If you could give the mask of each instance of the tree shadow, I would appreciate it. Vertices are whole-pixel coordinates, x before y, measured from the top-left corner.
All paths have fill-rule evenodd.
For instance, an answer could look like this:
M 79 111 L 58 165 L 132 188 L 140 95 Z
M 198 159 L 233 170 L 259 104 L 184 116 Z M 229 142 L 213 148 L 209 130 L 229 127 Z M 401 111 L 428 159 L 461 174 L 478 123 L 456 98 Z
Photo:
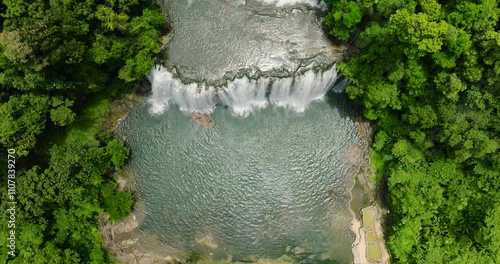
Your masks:
M 334 89 L 330 89 L 327 93 L 325 97 L 326 97 L 326 101 L 331 108 L 338 111 L 338 112 L 342 118 L 349 118 L 354 123 L 356 116 L 360 114 L 360 109 L 348 96 L 345 91 L 339 91 Z

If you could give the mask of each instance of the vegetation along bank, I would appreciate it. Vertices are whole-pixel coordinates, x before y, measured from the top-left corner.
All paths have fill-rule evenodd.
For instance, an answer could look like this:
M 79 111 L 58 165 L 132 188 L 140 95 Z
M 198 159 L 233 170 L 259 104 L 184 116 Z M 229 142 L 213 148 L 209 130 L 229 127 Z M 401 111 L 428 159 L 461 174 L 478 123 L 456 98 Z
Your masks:
M 389 250 L 393 261 L 399 263 L 500 263 L 500 126 L 500 45 L 499 2 L 494 0 L 472 1 L 442 1 L 430 0 L 408 1 L 375 1 L 327 0 L 331 8 L 324 21 L 325 27 L 333 37 L 350 45 L 350 59 L 337 68 L 352 81 L 346 90 L 350 97 L 362 107 L 364 116 L 374 124 L 375 135 L 372 153 L 372 165 L 376 167 L 379 184 L 388 188 L 387 199 L 391 212 L 386 232 Z
M 16 157 L 16 245 L 15 257 L 7 254 L 8 249 L 3 242 L 0 251 L 0 263 L 109 263 L 114 262 L 103 248 L 102 236 L 97 224 L 100 213 L 108 213 L 111 220 L 119 220 L 130 212 L 133 202 L 132 193 L 117 191 L 116 181 L 109 175 L 122 167 L 129 153 L 124 144 L 114 138 L 112 132 L 103 125 L 111 100 L 128 91 L 148 74 L 154 63 L 153 56 L 160 51 L 164 18 L 155 1 L 148 0 L 130 1 L 69 1 L 5 0 L 0 3 L 0 150 L 0 166 L 7 169 L 7 149 L 14 149 Z M 2 181 L 0 206 L 7 209 L 6 186 Z M 10 230 L 3 223 L 0 228 L 0 237 L 6 238 Z M 0 222 L 7 223 L 7 214 L 0 214 Z M 1 169 L 2 179 L 7 179 L 7 170 Z
M 373 122 L 376 131 L 372 155 L 381 183 L 388 186 L 387 200 L 391 209 L 390 226 L 387 231 L 389 248 L 392 258 L 400 263 L 500 263 L 500 203 L 500 154 L 498 150 L 500 142 L 500 62 L 499 3 L 493 0 L 477 1 L 334 1 L 328 0 L 332 11 L 325 17 L 325 26 L 334 37 L 355 46 L 356 50 L 351 60 L 339 66 L 340 71 L 352 81 L 346 91 L 363 109 L 365 117 Z M 128 214 L 133 202 L 131 193 L 118 192 L 110 173 L 121 168 L 129 152 L 109 131 L 101 128 L 111 100 L 130 89 L 148 73 L 153 64 L 153 54 L 160 52 L 160 37 L 165 20 L 154 1 L 112 1 L 58 2 L 7 0 L 0 3 L 0 149 L 0 164 L 7 169 L 7 149 L 16 149 L 16 258 L 9 256 L 6 247 L 0 247 L 0 262 L 21 263 L 108 263 L 112 260 L 104 250 L 97 222 L 99 213 L 108 212 L 114 221 Z M 8 237 L 8 225 L 0 225 L 0 237 Z M 0 222 L 7 223 L 8 214 L 1 214 Z M 2 196 L 0 207 L 7 208 L 7 200 Z M 7 193 L 7 185 L 1 184 L 1 194 Z M 2 179 L 7 179 L 7 170 L 1 170 Z

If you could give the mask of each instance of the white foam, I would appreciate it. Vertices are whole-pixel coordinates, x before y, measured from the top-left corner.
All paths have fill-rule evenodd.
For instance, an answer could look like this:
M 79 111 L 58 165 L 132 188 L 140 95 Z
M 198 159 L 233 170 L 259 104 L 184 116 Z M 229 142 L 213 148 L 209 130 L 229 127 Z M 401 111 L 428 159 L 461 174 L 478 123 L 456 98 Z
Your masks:
M 173 77 L 173 74 L 169 72 L 164 68 L 160 67 L 159 69 L 154 68 L 149 78 L 152 83 L 152 95 L 149 101 L 151 105 L 150 111 L 154 114 L 158 114 L 164 112 L 171 103 L 178 105 L 181 111 L 190 112 L 212 112 L 216 105 L 216 101 L 214 101 L 215 91 L 214 87 L 206 87 L 203 85 L 200 86 L 195 83 L 185 85 L 178 79 Z
M 314 7 L 319 6 L 322 1 L 314 0 L 260 0 L 263 2 L 267 4 L 272 4 L 277 6 L 278 7 L 288 6 L 290 5 L 305 4 Z
M 321 73 L 310 70 L 303 74 L 292 78 L 263 78 L 256 80 L 245 77 L 229 81 L 227 87 L 217 89 L 194 83 L 184 84 L 161 66 L 159 69 L 154 68 L 150 76 L 152 84 L 152 95 L 149 100 L 151 105 L 150 110 L 155 115 L 163 112 L 172 104 L 176 104 L 183 112 L 212 112 L 218 102 L 228 106 L 233 115 L 245 117 L 255 110 L 265 108 L 270 104 L 301 112 L 305 111 L 311 102 L 322 99 L 328 90 L 334 85 L 337 75 L 335 67 Z M 266 92 L 269 87 L 270 95 L 266 98 Z
M 278 79 L 273 83 L 271 93 L 269 97 L 270 102 L 275 105 L 288 108 L 291 108 L 298 112 L 303 112 L 311 102 L 322 99 L 325 95 L 327 91 L 331 88 L 335 81 L 337 73 L 334 67 L 322 73 L 316 73 L 312 71 L 308 71 L 303 75 L 298 76 L 294 78 L 286 78 Z
M 218 92 L 218 96 L 222 103 L 228 106 L 234 115 L 246 117 L 254 110 L 264 108 L 269 104 L 265 96 L 266 90 L 269 83 L 265 80 L 251 80 L 246 77 L 240 79 L 236 79 L 228 84 L 228 87 L 222 89 Z

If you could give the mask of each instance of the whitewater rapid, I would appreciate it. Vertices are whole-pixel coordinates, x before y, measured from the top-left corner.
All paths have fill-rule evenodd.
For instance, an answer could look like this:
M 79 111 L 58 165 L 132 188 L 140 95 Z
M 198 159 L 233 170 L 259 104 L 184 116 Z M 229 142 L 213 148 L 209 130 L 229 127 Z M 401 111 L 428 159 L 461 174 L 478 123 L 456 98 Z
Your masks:
M 228 107 L 234 116 L 246 117 L 253 111 L 264 108 L 270 105 L 291 109 L 297 112 L 304 112 L 311 102 L 322 100 L 328 91 L 333 88 L 338 76 L 335 66 L 323 71 L 310 70 L 296 76 L 283 78 L 271 77 L 263 77 L 256 79 L 245 77 L 227 81 L 227 85 L 220 87 L 209 86 L 204 83 L 195 83 L 185 84 L 171 72 L 163 67 L 155 67 L 149 78 L 152 84 L 152 94 L 149 100 L 151 114 L 160 114 L 167 110 L 169 106 L 176 105 L 184 112 L 211 113 L 217 105 L 223 105 Z M 343 81 L 333 89 L 337 91 L 342 91 L 345 85 Z
M 322 1 L 314 0 L 261 0 L 261 2 L 262 2 L 269 5 L 274 5 L 278 7 L 289 6 L 297 5 L 299 4 L 303 4 L 307 5 L 311 7 L 324 7 L 325 5 L 326 4 Z

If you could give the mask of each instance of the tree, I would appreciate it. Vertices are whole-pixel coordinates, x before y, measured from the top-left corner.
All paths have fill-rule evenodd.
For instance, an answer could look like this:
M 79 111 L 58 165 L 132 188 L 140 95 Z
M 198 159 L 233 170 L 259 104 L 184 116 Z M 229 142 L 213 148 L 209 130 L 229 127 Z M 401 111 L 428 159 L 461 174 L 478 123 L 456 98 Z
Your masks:
M 109 175 L 113 168 L 120 169 L 128 156 L 128 150 L 123 143 L 113 140 L 101 128 L 111 100 L 118 94 L 134 86 L 133 82 L 142 80 L 153 66 L 153 56 L 160 52 L 161 43 L 160 34 L 164 25 L 164 17 L 154 1 L 145 0 L 135 1 L 74 1 L 4 0 L 0 5 L 0 149 L 16 148 L 16 195 L 19 210 L 16 216 L 16 235 L 17 255 L 14 259 L 6 254 L 7 246 L 0 250 L 0 262 L 17 263 L 113 263 L 104 249 L 97 223 L 98 216 L 107 210 L 113 220 L 119 220 L 132 210 L 133 194 L 120 191 Z M 0 233 L 4 238 L 8 231 L 6 225 L 0 225 Z M 3 208 L 7 207 L 5 199 L 0 199 Z M 7 165 L 3 157 L 0 163 Z M 0 218 L 5 220 L 5 213 Z
M 47 113 L 49 109 L 49 98 L 46 96 L 39 96 L 32 94 L 25 94 L 20 96 L 18 95 L 11 96 L 7 102 L 0 105 L 0 114 L 3 120 L 0 124 L 0 143 L 5 146 L 12 147 L 16 147 L 18 155 L 22 156 L 26 156 L 35 145 L 37 136 L 42 133 L 45 127 Z
M 332 11 L 327 14 L 324 20 L 325 26 L 329 29 L 331 34 L 341 40 L 346 41 L 348 40 L 350 36 L 355 30 L 355 28 L 361 21 L 363 14 L 361 9 L 356 2 L 352 1 L 343 0 L 337 1 L 333 1 L 331 0 L 326 2 L 331 4 Z
M 74 119 L 76 115 L 75 114 L 69 107 L 73 106 L 73 101 L 66 99 L 65 101 L 61 100 L 58 98 L 53 98 L 52 101 L 52 106 L 57 108 L 50 109 L 50 116 L 53 123 L 59 126 L 65 126 L 71 123 Z
M 127 159 L 129 154 L 129 150 L 124 146 L 123 142 L 122 142 L 115 140 L 111 140 L 106 147 L 106 153 L 111 156 L 111 160 L 116 169 L 121 169 L 121 167 L 125 164 L 125 160 Z
M 364 9 L 363 23 L 359 25 L 361 33 L 355 44 L 361 51 L 349 61 L 341 64 L 338 68 L 351 82 L 347 89 L 349 96 L 362 106 L 364 116 L 373 121 L 376 132 L 374 147 L 376 154 L 375 162 L 383 161 L 383 165 L 376 168 L 386 170 L 378 174 L 387 175 L 389 185 L 388 198 L 393 214 L 393 224 L 387 241 L 395 262 L 401 263 L 498 263 L 500 238 L 496 234 L 497 207 L 495 202 L 500 192 L 499 178 L 500 174 L 500 118 L 498 111 L 500 104 L 500 63 L 500 44 L 498 30 L 500 8 L 496 0 L 439 2 L 434 0 L 404 1 L 363 1 L 363 6 L 375 6 L 375 10 L 370 12 Z M 346 35 L 330 33 L 343 41 L 352 37 L 353 32 L 343 31 Z M 344 6 L 360 3 L 356 1 L 342 1 Z M 333 19 L 336 11 L 334 4 L 330 15 Z
M 109 213 L 111 221 L 115 221 L 121 219 L 130 213 L 132 208 L 133 202 L 133 197 L 131 193 L 125 192 L 116 192 L 116 183 L 108 181 L 102 185 L 101 194 L 104 209 Z

